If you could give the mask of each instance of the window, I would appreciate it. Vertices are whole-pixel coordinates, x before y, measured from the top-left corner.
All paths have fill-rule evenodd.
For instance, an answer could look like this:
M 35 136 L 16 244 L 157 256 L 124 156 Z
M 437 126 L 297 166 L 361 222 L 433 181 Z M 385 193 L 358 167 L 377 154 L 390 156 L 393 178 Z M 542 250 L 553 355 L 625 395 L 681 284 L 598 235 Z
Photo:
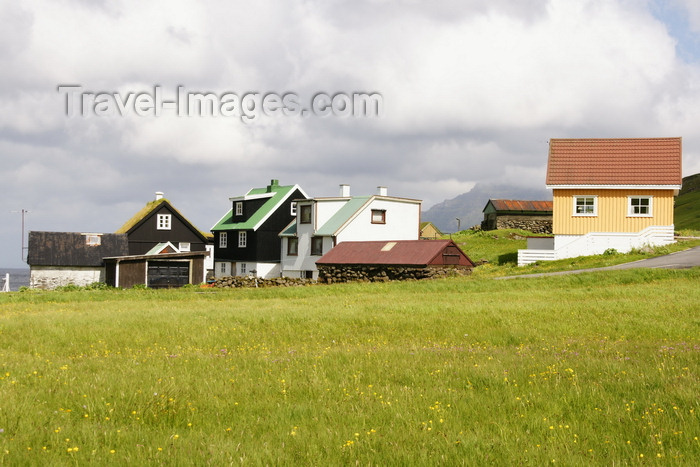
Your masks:
M 574 196 L 574 216 L 597 216 L 597 196 Z
M 319 256 L 323 254 L 323 237 L 312 237 L 311 246 L 311 255 L 317 255 Z
M 86 238 L 86 245 L 91 246 L 97 246 L 101 245 L 101 235 L 97 234 L 84 234 Z
M 245 248 L 247 245 L 247 232 L 238 232 L 238 247 L 241 248 Z
M 635 217 L 652 217 L 652 196 L 628 196 L 628 215 Z
M 243 215 L 243 203 L 241 202 L 236 202 L 235 205 L 235 214 L 236 216 L 240 216 Z
M 227 248 L 227 232 L 220 232 L 219 235 L 219 247 L 222 248 Z
M 226 274 L 227 272 L 227 264 L 223 262 L 221 263 L 220 264 L 220 273 L 222 274 Z
M 158 214 L 157 217 L 157 229 L 160 230 L 171 230 L 171 214 Z
M 296 216 L 297 212 L 297 202 L 292 202 L 290 206 L 290 213 L 292 216 Z
M 188 242 L 179 242 L 179 244 L 178 248 L 180 252 L 190 252 L 191 244 Z
M 373 209 L 371 212 L 371 223 L 376 224 L 385 224 L 386 222 L 386 210 L 381 210 Z
M 246 263 L 240 263 L 240 273 L 241 275 L 246 274 Z
M 310 224 L 311 222 L 311 205 L 302 205 L 300 208 L 299 222 L 303 224 Z
M 298 254 L 298 238 L 296 237 L 289 237 L 287 241 L 287 254 L 290 256 L 297 256 Z

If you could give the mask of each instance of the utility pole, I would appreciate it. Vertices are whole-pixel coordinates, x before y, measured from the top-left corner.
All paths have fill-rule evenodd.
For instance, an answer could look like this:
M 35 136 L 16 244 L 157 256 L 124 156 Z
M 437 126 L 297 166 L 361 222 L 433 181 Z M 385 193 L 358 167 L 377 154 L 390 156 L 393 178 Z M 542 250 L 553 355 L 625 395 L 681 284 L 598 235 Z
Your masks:
M 24 254 L 26 249 L 25 244 L 25 215 L 30 212 L 30 211 L 23 209 L 20 211 L 10 211 L 13 213 L 21 213 L 21 228 L 22 234 L 21 243 L 21 258 L 24 263 L 25 260 L 25 256 Z

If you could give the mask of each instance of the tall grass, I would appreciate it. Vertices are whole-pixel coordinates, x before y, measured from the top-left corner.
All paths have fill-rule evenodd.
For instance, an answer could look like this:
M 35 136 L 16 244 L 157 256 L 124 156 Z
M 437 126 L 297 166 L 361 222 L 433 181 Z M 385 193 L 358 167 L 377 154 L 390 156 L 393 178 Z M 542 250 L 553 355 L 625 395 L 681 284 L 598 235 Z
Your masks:
M 355 284 L 297 288 L 220 291 L 108 291 L 5 294 L 0 297 L 0 463 L 9 465 L 152 464 L 412 465 L 421 464 L 627 464 L 660 459 L 663 463 L 692 465 L 700 456 L 700 402 L 696 394 L 700 383 L 700 269 L 684 271 L 638 270 L 503 282 L 463 278 L 409 283 Z

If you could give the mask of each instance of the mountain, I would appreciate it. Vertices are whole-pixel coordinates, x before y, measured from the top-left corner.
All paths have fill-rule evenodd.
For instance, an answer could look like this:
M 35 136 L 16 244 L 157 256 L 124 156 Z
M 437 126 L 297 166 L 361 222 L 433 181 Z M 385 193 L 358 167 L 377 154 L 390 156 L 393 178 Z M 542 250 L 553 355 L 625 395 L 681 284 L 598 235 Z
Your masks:
M 456 232 L 458 224 L 456 218 L 460 218 L 460 229 L 464 230 L 482 222 L 483 218 L 483 209 L 489 199 L 552 200 L 552 192 L 545 189 L 531 189 L 509 185 L 477 183 L 469 192 L 461 194 L 454 198 L 437 204 L 422 213 L 421 220 L 431 222 L 444 232 Z
M 700 230 L 700 173 L 683 178 L 683 184 L 678 196 L 675 201 L 674 214 L 674 222 L 676 230 L 688 229 L 695 230 Z

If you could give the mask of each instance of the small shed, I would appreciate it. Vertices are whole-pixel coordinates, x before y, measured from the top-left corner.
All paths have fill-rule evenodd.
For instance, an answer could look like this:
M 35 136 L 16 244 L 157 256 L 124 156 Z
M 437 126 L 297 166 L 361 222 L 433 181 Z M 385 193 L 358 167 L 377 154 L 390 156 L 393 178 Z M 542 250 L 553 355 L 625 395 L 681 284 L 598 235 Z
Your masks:
M 420 222 L 420 239 L 438 239 L 444 235 L 432 222 Z
M 102 257 L 123 255 L 128 253 L 128 242 L 126 234 L 65 232 L 30 231 L 29 236 L 27 261 L 30 267 L 30 288 L 53 289 L 60 286 L 72 285 L 83 286 L 96 282 L 105 282 L 105 265 Z
M 483 211 L 484 218 L 481 224 L 482 230 L 510 229 L 519 229 L 526 230 L 536 233 L 552 233 L 552 223 L 553 205 L 552 201 L 513 200 L 503 199 L 489 199 Z
M 472 270 L 474 263 L 452 240 L 406 240 L 402 241 L 364 241 L 339 243 L 315 263 L 319 269 L 319 278 L 328 282 L 354 280 L 366 280 L 414 279 L 428 278 L 443 274 L 446 269 Z

